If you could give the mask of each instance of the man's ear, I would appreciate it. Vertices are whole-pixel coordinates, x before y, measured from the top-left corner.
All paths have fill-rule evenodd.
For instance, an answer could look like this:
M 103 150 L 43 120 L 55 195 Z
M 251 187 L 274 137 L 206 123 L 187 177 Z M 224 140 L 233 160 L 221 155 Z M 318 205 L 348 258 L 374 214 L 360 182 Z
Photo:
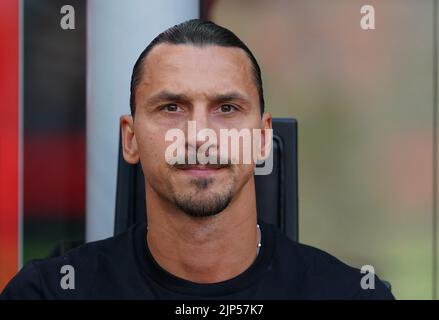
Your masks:
M 135 164 L 139 162 L 139 154 L 138 147 L 136 139 L 134 132 L 134 123 L 132 115 L 123 115 L 120 119 L 121 128 L 122 132 L 122 144 L 123 156 L 126 162 L 131 164 Z
M 270 113 L 268 112 L 264 112 L 264 113 L 261 120 L 261 153 L 263 156 L 261 160 L 266 160 L 270 154 L 271 147 L 272 143 L 273 132 L 272 131 L 272 117 Z

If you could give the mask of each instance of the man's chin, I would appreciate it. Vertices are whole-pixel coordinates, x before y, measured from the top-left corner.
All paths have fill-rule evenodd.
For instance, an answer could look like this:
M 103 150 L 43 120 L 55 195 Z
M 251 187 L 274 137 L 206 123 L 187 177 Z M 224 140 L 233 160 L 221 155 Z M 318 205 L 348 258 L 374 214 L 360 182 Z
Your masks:
M 232 193 L 228 192 L 213 194 L 210 192 L 205 192 L 204 195 L 202 191 L 194 194 L 189 194 L 177 196 L 174 198 L 174 202 L 177 207 L 189 216 L 198 218 L 205 217 L 213 216 L 218 214 L 225 210 L 230 203 L 232 199 Z
M 230 183 L 231 179 L 230 175 L 221 174 L 223 175 L 188 175 L 184 173 L 182 174 L 178 174 L 173 177 L 173 182 L 174 186 L 173 190 L 182 190 L 182 193 L 189 193 L 196 194 L 202 192 L 207 192 L 212 193 L 223 192 L 219 189 L 224 189 L 224 187 Z

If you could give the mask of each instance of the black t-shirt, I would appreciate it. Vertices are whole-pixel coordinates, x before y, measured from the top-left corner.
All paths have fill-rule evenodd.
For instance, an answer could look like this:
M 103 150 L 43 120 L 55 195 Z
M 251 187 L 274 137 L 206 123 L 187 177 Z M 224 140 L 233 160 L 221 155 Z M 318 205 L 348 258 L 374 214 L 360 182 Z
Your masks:
M 8 284 L 1 295 L 1 299 L 228 299 L 393 299 L 392 295 L 385 285 L 375 276 L 375 289 L 361 289 L 361 279 L 365 274 L 341 262 L 332 256 L 318 249 L 291 241 L 274 226 L 260 222 L 262 247 L 253 264 L 241 274 L 229 280 L 211 284 L 199 284 L 176 277 L 159 266 L 152 256 L 147 246 L 146 235 L 147 229 L 145 224 L 134 225 L 125 233 L 108 239 L 85 244 L 59 257 L 29 262 Z M 62 278 L 69 274 L 69 287 L 62 286 Z M 70 265 L 70 270 L 61 272 L 64 265 Z

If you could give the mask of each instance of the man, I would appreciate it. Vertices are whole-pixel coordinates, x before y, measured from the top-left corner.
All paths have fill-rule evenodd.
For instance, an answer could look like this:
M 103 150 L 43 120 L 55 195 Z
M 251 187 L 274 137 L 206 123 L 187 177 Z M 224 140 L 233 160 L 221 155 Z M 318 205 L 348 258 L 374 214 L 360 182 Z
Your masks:
M 252 53 L 233 33 L 211 22 L 190 20 L 167 30 L 155 38 L 142 53 L 134 66 L 131 83 L 131 116 L 124 116 L 121 121 L 124 159 L 130 163 L 141 163 L 145 178 L 148 220 L 148 225 L 135 225 L 124 234 L 105 240 L 86 244 L 60 257 L 32 262 L 25 266 L 4 290 L 2 297 L 8 299 L 33 298 L 64 299 L 183 299 L 190 298 L 237 299 L 393 299 L 392 295 L 379 279 L 372 275 L 371 286 L 364 286 L 364 274 L 320 250 L 290 241 L 273 226 L 257 221 L 254 176 L 255 163 L 232 162 L 231 156 L 221 153 L 223 141 L 212 142 L 201 152 L 205 139 L 189 139 L 190 123 L 195 123 L 197 132 L 207 129 L 218 135 L 221 129 L 252 130 L 259 133 L 261 151 L 266 157 L 270 142 L 265 138 L 272 125 L 271 115 L 265 111 L 260 69 Z M 183 162 L 167 161 L 166 155 L 173 142 L 166 138 L 170 130 L 183 131 L 186 140 L 179 145 L 184 151 Z M 195 154 L 228 161 L 189 162 L 188 157 Z M 75 274 L 67 281 L 68 271 Z

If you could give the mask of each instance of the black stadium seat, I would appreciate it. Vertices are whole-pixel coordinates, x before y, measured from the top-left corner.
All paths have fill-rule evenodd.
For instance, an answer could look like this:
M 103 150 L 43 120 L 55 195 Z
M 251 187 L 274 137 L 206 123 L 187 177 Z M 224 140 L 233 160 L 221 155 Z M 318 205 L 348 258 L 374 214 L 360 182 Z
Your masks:
M 273 169 L 270 175 L 255 175 L 258 218 L 265 222 L 276 225 L 292 240 L 298 241 L 298 185 L 297 162 L 297 123 L 295 119 L 275 118 L 273 122 Z M 123 158 L 121 139 L 119 139 L 119 151 L 117 183 L 115 223 L 114 234 L 119 234 L 125 231 L 130 225 L 147 220 L 144 178 L 140 164 L 132 165 L 127 163 Z

